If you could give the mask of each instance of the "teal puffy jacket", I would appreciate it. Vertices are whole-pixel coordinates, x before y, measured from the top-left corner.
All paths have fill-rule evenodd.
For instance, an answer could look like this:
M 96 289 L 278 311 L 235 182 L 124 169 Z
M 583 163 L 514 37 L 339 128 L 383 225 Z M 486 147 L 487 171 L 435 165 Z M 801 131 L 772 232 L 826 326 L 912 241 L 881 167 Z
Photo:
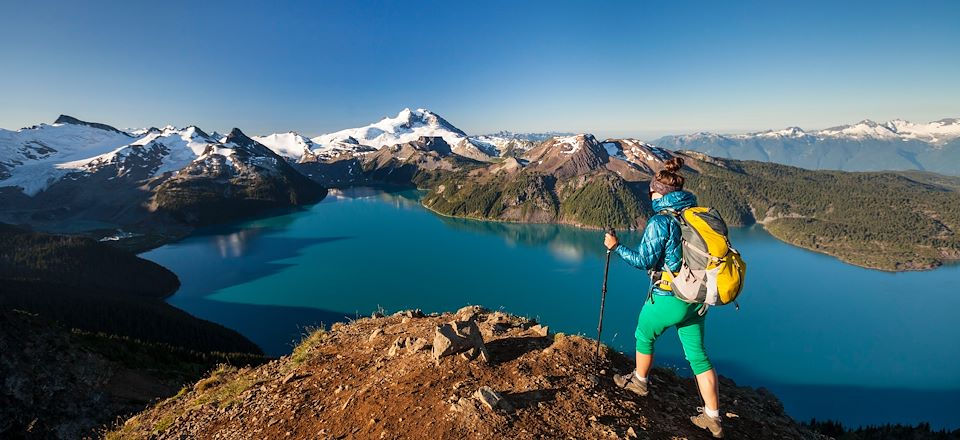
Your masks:
M 658 213 L 651 217 L 647 222 L 640 245 L 636 251 L 619 244 L 614 251 L 627 262 L 638 269 L 677 272 L 682 264 L 681 230 L 677 221 L 664 214 L 658 214 L 664 210 L 670 210 L 678 212 L 683 209 L 697 205 L 696 197 L 692 193 L 684 191 L 674 191 L 658 199 L 652 201 L 653 211 Z M 655 287 L 653 293 L 659 295 L 671 296 L 672 293 Z

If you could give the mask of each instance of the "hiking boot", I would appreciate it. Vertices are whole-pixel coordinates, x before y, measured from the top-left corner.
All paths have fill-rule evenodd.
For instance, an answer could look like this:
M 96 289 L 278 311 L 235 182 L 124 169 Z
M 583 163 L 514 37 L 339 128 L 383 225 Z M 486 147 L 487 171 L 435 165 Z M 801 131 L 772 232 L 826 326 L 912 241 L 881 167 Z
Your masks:
M 723 430 L 721 424 L 721 417 L 709 417 L 704 411 L 702 407 L 698 407 L 697 410 L 701 413 L 696 416 L 691 416 L 690 418 L 691 422 L 700 428 L 709 430 L 714 438 L 723 438 Z
M 641 396 L 648 396 L 648 384 L 645 382 L 641 382 L 632 370 L 630 373 L 622 375 L 616 373 L 613 378 L 615 383 L 618 387 L 623 388 Z

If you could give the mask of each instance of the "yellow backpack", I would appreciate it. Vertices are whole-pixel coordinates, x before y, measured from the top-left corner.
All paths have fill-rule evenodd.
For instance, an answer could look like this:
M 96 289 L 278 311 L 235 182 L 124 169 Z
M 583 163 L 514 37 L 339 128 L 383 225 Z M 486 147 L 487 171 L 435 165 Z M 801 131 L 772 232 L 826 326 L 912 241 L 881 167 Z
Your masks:
M 739 252 L 730 245 L 727 226 L 719 213 L 714 208 L 698 207 L 690 207 L 678 212 L 667 210 L 660 212 L 677 220 L 680 226 L 682 237 L 682 262 L 680 270 L 675 273 L 664 271 L 660 282 L 678 298 L 689 303 L 701 303 L 709 305 L 722 305 L 735 302 L 743 287 L 745 277 L 746 265 Z

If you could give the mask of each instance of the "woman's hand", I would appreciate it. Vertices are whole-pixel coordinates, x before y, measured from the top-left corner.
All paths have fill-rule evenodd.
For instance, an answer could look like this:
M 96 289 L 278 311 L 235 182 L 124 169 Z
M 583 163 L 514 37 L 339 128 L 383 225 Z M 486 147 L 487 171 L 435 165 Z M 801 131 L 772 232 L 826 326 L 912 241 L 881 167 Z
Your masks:
M 608 250 L 612 250 L 616 248 L 619 243 L 617 237 L 609 233 L 605 234 L 604 240 L 604 244 Z

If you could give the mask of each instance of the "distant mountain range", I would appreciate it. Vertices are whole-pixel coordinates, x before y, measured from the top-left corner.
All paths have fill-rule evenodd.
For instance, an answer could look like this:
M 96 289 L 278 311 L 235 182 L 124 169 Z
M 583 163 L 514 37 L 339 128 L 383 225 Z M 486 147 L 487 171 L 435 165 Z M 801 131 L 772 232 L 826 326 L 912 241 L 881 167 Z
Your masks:
M 106 178 L 139 181 L 175 173 L 191 164 L 195 175 L 203 171 L 234 172 L 252 166 L 252 161 L 233 160 L 239 148 L 225 136 L 216 133 L 208 134 L 196 126 L 135 129 L 124 131 L 105 124 L 88 122 L 63 114 L 52 125 L 42 124 L 14 131 L 0 129 L 0 187 L 19 187 L 25 195 L 34 196 L 63 180 L 75 180 L 91 174 L 110 175 Z M 960 176 L 960 119 L 943 119 L 925 124 L 896 120 L 880 124 L 867 120 L 854 124 L 807 132 L 798 127 L 744 134 L 729 135 L 705 132 L 678 136 L 665 136 L 648 144 L 675 150 L 699 151 L 715 157 L 774 162 L 811 169 L 833 169 L 859 171 L 882 170 L 923 170 Z M 484 135 L 470 136 L 437 114 L 425 109 L 404 109 L 396 115 L 362 127 L 347 129 L 310 138 L 294 132 L 247 137 L 237 129 L 233 132 L 269 149 L 241 155 L 246 158 L 258 157 L 255 167 L 277 174 L 269 165 L 276 155 L 291 163 L 306 163 L 361 156 L 385 147 L 432 137 L 441 138 L 458 156 L 486 162 L 505 157 L 518 157 L 549 138 L 568 136 L 572 133 L 515 133 L 504 131 Z
M 651 142 L 662 147 L 677 150 L 694 150 L 716 157 L 773 162 L 811 169 L 828 169 L 854 171 L 908 170 L 930 171 L 950 175 L 960 175 L 960 119 L 947 119 L 926 123 L 915 123 L 898 119 L 883 123 L 866 120 L 857 123 L 808 132 L 797 127 L 753 133 L 729 135 L 705 132 L 679 136 L 666 136 Z
M 386 117 L 378 122 L 366 126 L 342 130 L 309 139 L 295 132 L 273 134 L 254 138 L 284 157 L 297 162 L 306 162 L 334 158 L 343 154 L 351 155 L 367 153 L 386 146 L 397 145 L 428 137 L 440 138 L 451 147 L 451 151 L 461 156 L 482 161 L 487 161 L 531 148 L 536 143 L 564 133 L 515 133 L 504 131 L 486 135 L 470 136 L 437 114 L 425 109 L 412 110 L 408 108 L 398 113 L 397 117 Z

